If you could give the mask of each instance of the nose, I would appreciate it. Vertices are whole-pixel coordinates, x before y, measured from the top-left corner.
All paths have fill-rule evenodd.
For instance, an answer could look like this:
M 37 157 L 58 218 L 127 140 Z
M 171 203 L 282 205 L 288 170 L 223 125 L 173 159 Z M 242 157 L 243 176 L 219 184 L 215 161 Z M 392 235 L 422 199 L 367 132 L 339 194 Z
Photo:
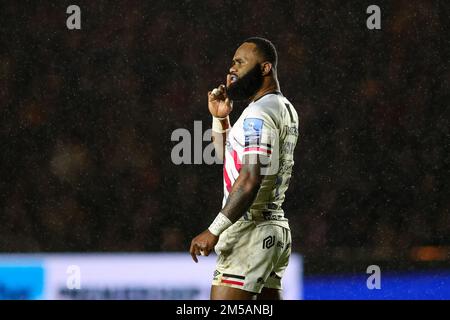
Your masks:
M 235 67 L 235 65 L 232 65 L 229 70 L 229 73 L 232 74 L 236 74 L 237 70 Z

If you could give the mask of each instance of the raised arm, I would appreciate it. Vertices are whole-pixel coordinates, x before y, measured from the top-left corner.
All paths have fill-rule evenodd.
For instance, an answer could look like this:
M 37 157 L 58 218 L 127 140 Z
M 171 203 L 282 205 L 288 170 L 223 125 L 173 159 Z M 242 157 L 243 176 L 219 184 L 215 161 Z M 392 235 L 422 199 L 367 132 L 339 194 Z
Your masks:
M 212 140 L 214 144 L 216 155 L 218 159 L 223 160 L 225 144 L 227 136 L 227 132 L 231 127 L 229 116 L 233 108 L 233 102 L 227 97 L 225 84 L 224 86 L 223 84 L 213 90 L 208 92 L 208 107 L 210 112 L 213 117 L 212 126 Z M 227 79 L 227 83 L 230 81 L 229 76 Z

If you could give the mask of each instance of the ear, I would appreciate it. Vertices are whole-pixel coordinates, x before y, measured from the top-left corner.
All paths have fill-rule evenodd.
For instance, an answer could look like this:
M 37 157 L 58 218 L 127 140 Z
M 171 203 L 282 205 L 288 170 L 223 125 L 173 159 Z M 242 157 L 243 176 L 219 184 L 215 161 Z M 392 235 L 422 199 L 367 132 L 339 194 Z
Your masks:
M 265 76 L 269 74 L 272 70 L 272 64 L 269 62 L 266 62 L 262 63 L 262 75 Z

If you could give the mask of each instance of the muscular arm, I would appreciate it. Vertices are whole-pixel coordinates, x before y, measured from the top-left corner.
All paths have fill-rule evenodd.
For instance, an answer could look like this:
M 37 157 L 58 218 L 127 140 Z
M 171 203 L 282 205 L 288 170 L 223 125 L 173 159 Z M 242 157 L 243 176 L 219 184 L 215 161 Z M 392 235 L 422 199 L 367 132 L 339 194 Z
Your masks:
M 255 199 L 260 187 L 263 177 L 261 174 L 261 163 L 258 155 L 246 155 L 243 160 L 243 165 L 239 175 L 233 186 L 226 203 L 221 212 L 230 219 L 233 223 L 243 216 L 245 212 L 249 209 Z
M 260 188 L 263 176 L 261 174 L 261 163 L 258 155 L 250 155 L 244 156 L 243 163 L 239 176 L 235 182 L 229 195 L 225 206 L 220 213 L 224 215 L 233 223 L 239 219 L 250 207 L 254 200 Z M 197 255 L 208 255 L 217 243 L 219 237 L 210 232 L 208 228 L 202 233 L 200 234 L 192 240 L 190 248 L 190 253 L 194 261 L 198 262 Z

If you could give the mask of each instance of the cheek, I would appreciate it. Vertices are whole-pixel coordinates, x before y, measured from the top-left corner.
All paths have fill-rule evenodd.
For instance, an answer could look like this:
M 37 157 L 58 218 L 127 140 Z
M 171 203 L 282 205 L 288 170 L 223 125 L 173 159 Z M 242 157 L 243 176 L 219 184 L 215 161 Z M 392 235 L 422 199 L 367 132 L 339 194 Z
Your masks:
M 239 79 L 243 77 L 248 74 L 251 70 L 251 68 L 243 67 L 242 67 L 238 70 L 237 71 L 239 72 L 237 72 Z

